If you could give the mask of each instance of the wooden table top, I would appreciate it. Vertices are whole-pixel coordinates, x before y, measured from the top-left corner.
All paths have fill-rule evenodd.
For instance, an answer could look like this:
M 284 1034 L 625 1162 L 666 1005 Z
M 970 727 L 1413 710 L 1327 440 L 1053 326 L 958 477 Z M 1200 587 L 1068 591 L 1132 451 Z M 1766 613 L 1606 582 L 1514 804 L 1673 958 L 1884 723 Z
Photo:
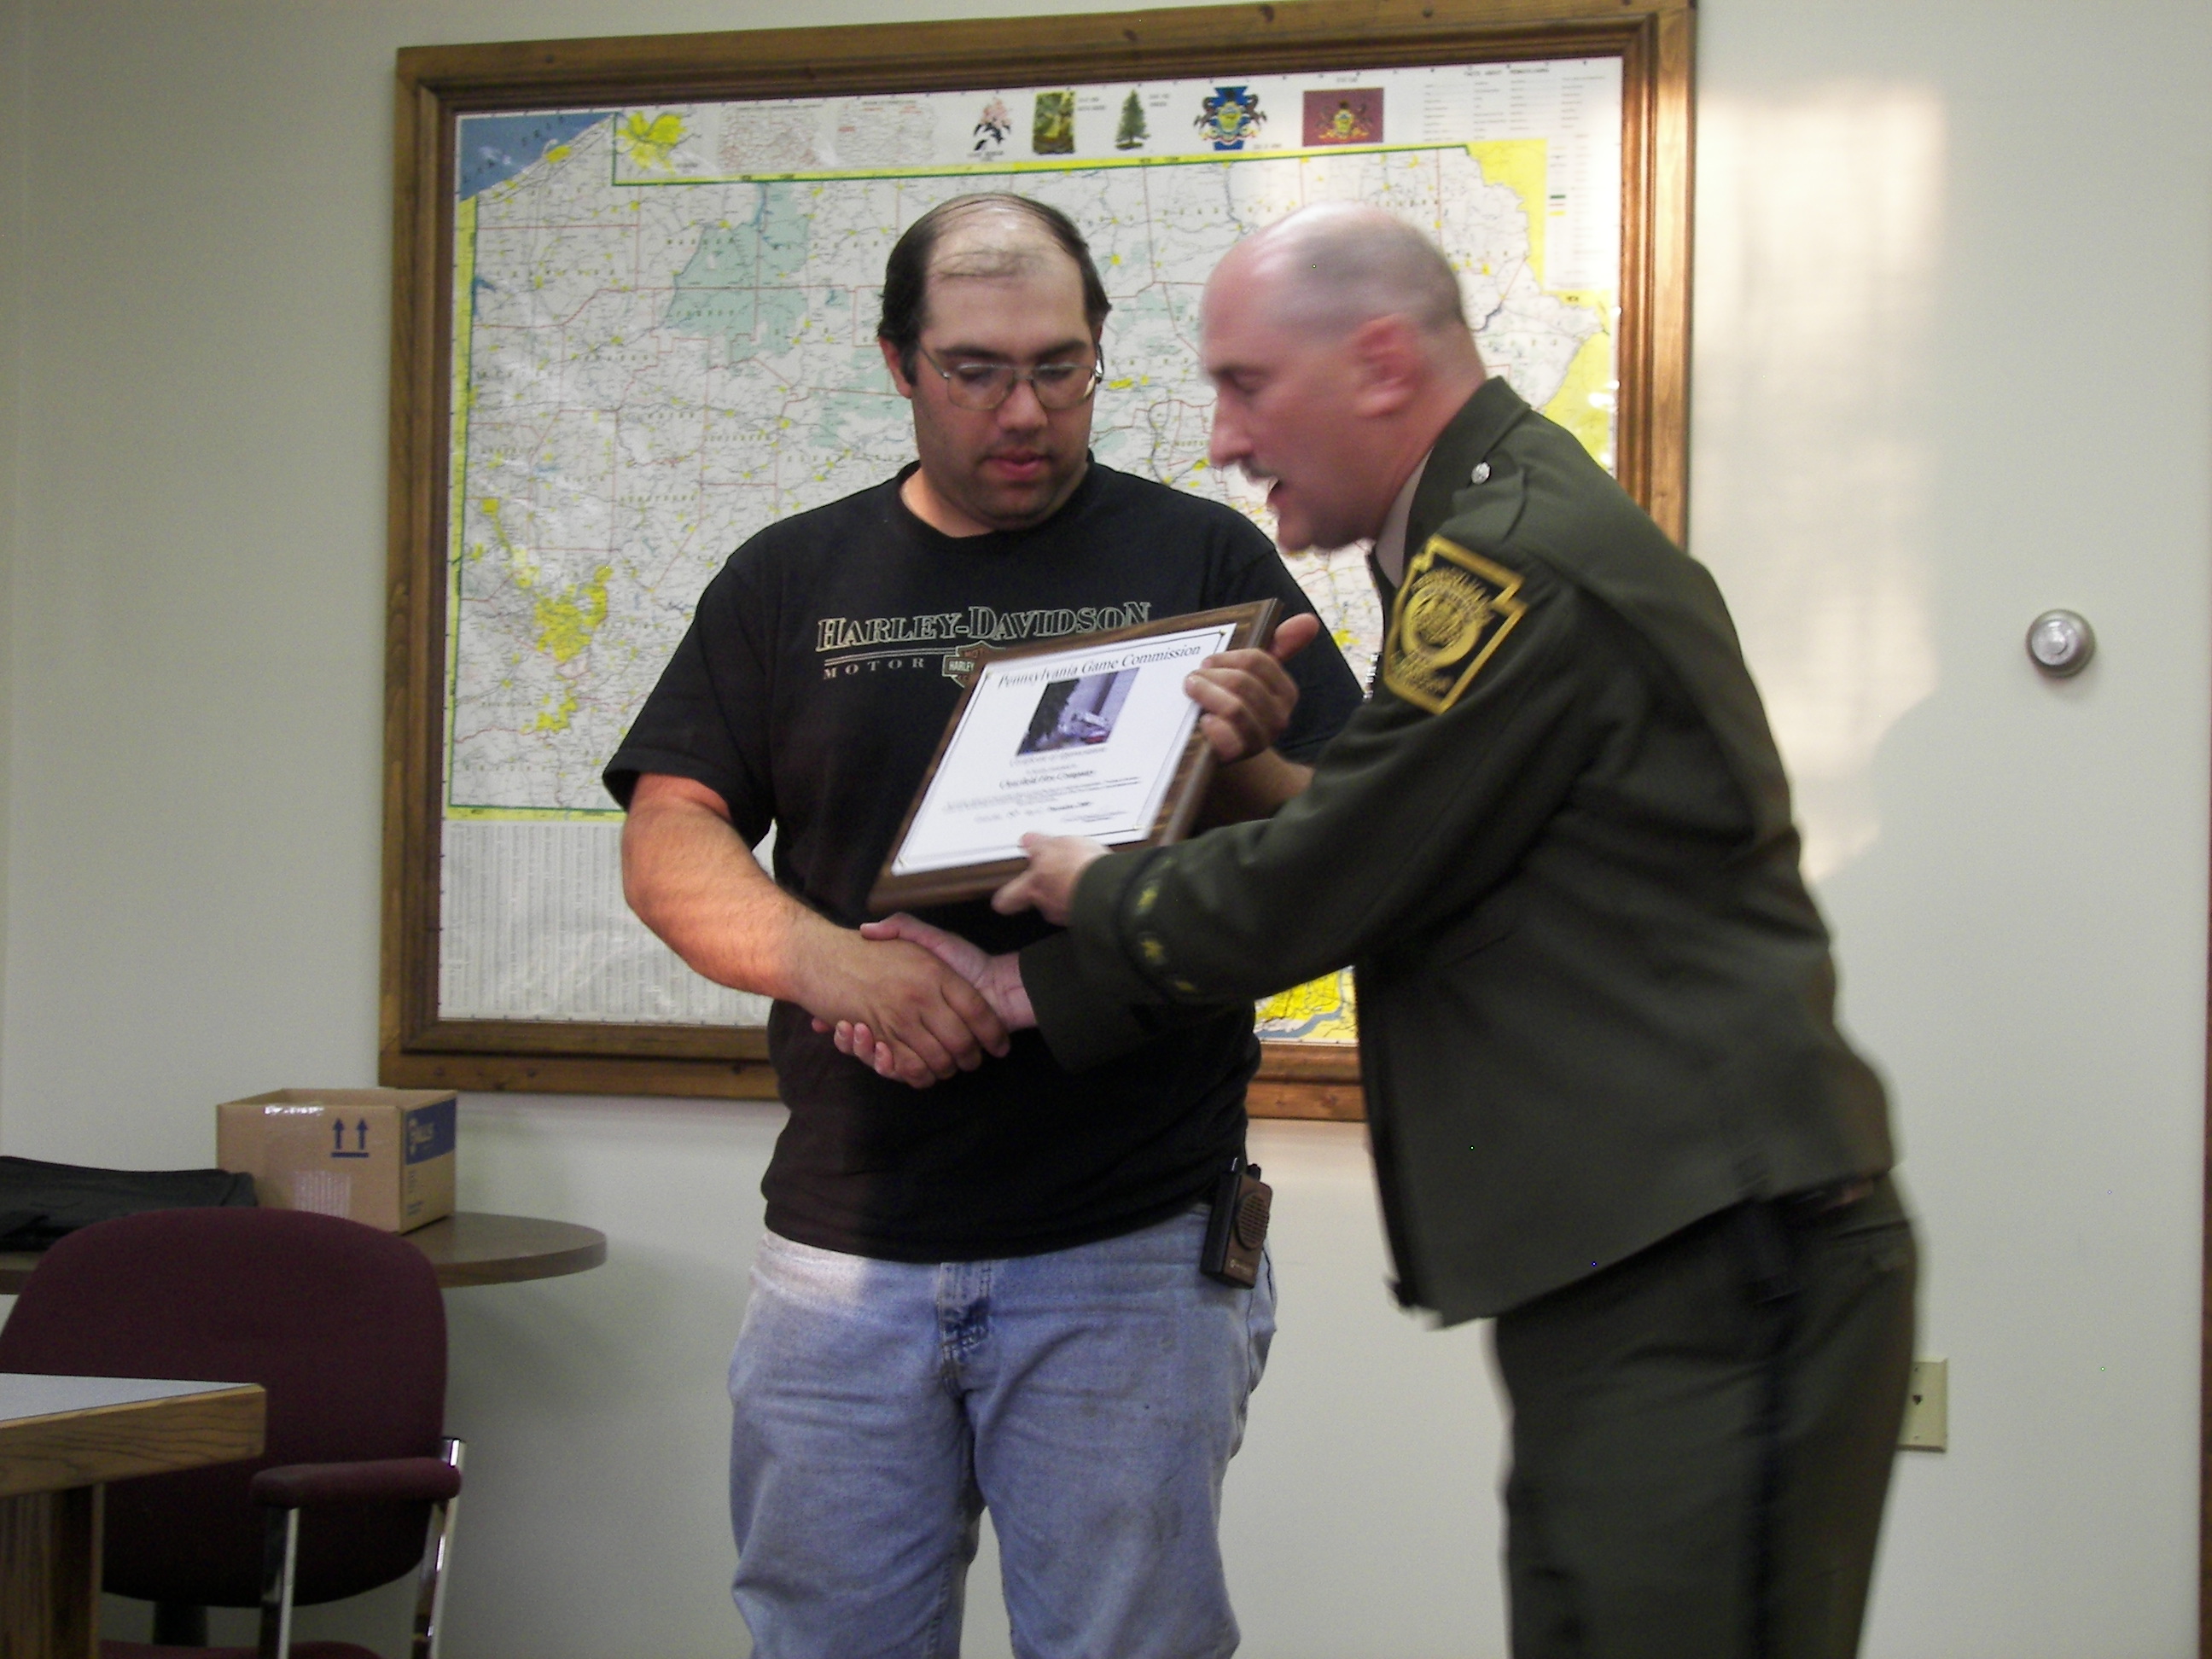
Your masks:
M 0 1373 L 0 1498 L 90 1486 L 101 1482 L 252 1457 L 263 1450 L 266 1398 L 261 1387 L 249 1384 Z
M 442 1287 L 450 1288 L 562 1276 L 583 1272 L 605 1262 L 607 1242 L 602 1231 L 580 1224 L 544 1218 L 464 1212 L 400 1236 L 429 1258 Z M 0 1252 L 0 1295 L 18 1293 L 41 1258 L 39 1252 Z
M 596 1229 L 562 1221 L 489 1213 L 462 1212 L 403 1236 L 432 1261 L 441 1285 L 448 1288 L 562 1276 L 586 1271 L 605 1263 L 607 1252 L 606 1236 Z

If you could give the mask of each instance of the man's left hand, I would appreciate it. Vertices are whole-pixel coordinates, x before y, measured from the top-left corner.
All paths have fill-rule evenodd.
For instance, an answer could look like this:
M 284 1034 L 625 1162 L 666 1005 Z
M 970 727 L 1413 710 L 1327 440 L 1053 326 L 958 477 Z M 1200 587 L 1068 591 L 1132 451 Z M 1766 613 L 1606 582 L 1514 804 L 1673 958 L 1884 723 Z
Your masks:
M 1032 833 L 1021 837 L 1021 847 L 1030 860 L 1028 870 L 997 890 L 992 900 L 994 910 L 1008 915 L 1034 908 L 1053 924 L 1065 926 L 1069 919 L 1074 890 L 1085 868 L 1109 850 L 1103 843 L 1078 836 L 1051 836 Z
M 1267 648 L 1249 647 L 1210 656 L 1185 679 L 1185 691 L 1200 708 L 1200 730 L 1222 764 L 1231 764 L 1271 750 L 1288 726 L 1299 696 L 1298 686 L 1281 665 L 1318 635 L 1322 623 L 1316 616 L 1302 612 L 1282 622 Z

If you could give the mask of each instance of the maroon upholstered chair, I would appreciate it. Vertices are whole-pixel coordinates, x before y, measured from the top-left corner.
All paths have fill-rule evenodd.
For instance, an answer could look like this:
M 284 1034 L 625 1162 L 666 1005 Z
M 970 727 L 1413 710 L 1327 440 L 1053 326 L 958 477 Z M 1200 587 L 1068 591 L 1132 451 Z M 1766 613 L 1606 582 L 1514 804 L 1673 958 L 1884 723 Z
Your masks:
M 292 1607 L 351 1596 L 422 1567 L 413 1650 L 416 1659 L 434 1656 L 443 1571 L 460 1480 L 460 1443 L 441 1437 L 447 1338 L 441 1296 L 428 1261 L 401 1238 L 354 1223 L 296 1211 L 210 1208 L 140 1213 L 90 1226 L 57 1243 L 31 1275 L 0 1335 L 0 1371 L 257 1382 L 268 1391 L 266 1446 L 262 1458 L 115 1483 L 106 1492 L 105 1588 L 156 1603 L 155 1645 L 106 1641 L 103 1659 L 206 1659 L 206 1607 L 261 1607 L 259 1648 L 218 1650 L 243 1659 L 376 1659 L 350 1643 L 289 1643 Z

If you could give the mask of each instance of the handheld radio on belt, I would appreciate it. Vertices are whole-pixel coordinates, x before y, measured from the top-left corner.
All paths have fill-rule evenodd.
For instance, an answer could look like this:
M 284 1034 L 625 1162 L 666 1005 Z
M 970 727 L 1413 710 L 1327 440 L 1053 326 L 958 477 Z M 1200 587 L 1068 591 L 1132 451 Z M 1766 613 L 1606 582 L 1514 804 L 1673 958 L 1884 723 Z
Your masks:
M 1202 1273 L 1225 1284 L 1249 1289 L 1256 1285 L 1271 1210 L 1272 1188 L 1261 1180 L 1260 1166 L 1248 1164 L 1240 1152 L 1218 1178 L 1212 1201 L 1212 1214 L 1200 1265 Z

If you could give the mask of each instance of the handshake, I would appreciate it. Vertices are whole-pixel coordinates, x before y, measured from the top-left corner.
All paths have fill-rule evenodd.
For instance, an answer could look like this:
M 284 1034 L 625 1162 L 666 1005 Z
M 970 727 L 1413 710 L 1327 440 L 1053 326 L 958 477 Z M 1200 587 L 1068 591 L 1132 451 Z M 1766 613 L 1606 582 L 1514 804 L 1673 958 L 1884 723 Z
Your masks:
M 831 1034 L 839 1051 L 871 1066 L 879 1075 L 921 1088 L 980 1065 L 985 1054 L 1004 1056 L 1010 1034 L 1036 1024 L 1015 953 L 991 956 L 964 938 L 902 913 L 860 927 L 854 965 L 879 988 L 872 1012 L 834 1018 L 814 1016 L 815 1030 Z M 1021 841 L 1030 866 L 993 896 L 993 908 L 1007 915 L 1034 908 L 1053 922 L 1065 924 L 1082 871 L 1109 849 L 1083 837 L 1030 835 Z

